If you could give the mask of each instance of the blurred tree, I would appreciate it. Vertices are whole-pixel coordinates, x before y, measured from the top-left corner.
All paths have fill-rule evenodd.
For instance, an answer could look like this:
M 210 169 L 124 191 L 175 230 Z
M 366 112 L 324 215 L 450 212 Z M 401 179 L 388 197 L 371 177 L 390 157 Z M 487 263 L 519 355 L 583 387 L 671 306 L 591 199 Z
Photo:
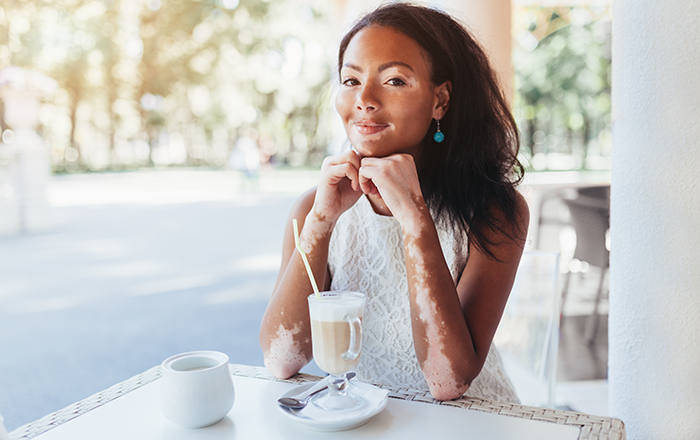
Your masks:
M 521 129 L 524 151 L 534 169 L 577 169 L 609 167 L 610 145 L 610 75 L 611 69 L 609 8 L 522 8 L 517 15 L 516 26 L 521 29 L 514 34 L 520 44 L 514 49 L 514 62 L 516 73 L 516 88 L 515 113 Z
M 322 34 L 322 13 L 301 2 L 230 0 L 221 3 L 164 1 L 152 0 L 143 7 L 140 14 L 143 55 L 139 68 L 142 79 L 139 91 L 145 130 L 153 147 L 163 133 L 190 132 L 184 139 L 190 164 L 210 163 L 221 165 L 226 161 L 228 150 L 219 149 L 219 153 L 206 146 L 213 146 L 216 130 L 227 132 L 223 141 L 231 140 L 246 129 L 272 137 L 279 148 L 283 161 L 290 150 L 290 131 L 313 138 L 316 134 L 319 120 L 316 111 L 321 105 L 328 79 L 323 46 L 315 38 Z M 326 139 L 320 138 L 315 146 L 325 148 Z M 305 74 L 301 71 L 304 67 L 316 70 Z M 303 160 L 309 159 L 308 151 L 303 151 Z M 296 120 L 294 127 L 287 123 Z
M 51 2 L 11 1 L 0 6 L 11 20 L 26 21 L 21 35 L 9 37 L 16 40 L 14 46 L 10 46 L 12 56 L 8 63 L 43 72 L 57 80 L 68 98 L 63 104 L 67 109 L 69 123 L 67 147 L 63 158 L 83 169 L 85 165 L 84 157 L 88 139 L 79 135 L 79 109 L 84 105 L 92 116 L 87 119 L 111 139 L 110 146 L 114 148 L 113 139 L 118 117 L 114 110 L 120 79 L 114 75 L 114 68 L 121 59 L 117 43 L 112 40 L 114 25 L 117 21 L 119 1 L 73 0 L 75 1 Z

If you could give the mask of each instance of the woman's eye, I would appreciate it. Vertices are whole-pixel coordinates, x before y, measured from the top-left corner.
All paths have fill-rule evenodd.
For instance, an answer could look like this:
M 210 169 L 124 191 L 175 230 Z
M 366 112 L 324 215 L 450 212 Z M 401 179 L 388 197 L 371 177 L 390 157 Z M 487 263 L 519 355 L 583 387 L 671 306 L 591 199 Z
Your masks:
M 353 78 L 347 78 L 342 81 L 342 84 L 346 86 L 354 86 L 359 85 L 359 81 Z
M 388 84 L 396 86 L 401 86 L 406 84 L 404 81 L 398 78 L 392 78 L 387 81 Z

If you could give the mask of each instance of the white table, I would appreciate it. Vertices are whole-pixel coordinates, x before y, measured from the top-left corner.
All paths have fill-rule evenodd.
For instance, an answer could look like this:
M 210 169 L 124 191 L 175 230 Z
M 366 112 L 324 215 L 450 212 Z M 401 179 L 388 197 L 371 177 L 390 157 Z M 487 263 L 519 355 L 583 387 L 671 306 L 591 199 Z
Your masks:
M 624 425 L 618 419 L 593 417 L 581 413 L 550 410 L 484 401 L 480 399 L 465 399 L 437 404 L 424 393 L 408 390 L 391 390 L 387 408 L 363 426 L 349 431 L 329 433 L 311 431 L 297 425 L 278 411 L 276 399 L 296 384 L 275 380 L 263 368 L 231 365 L 236 395 L 234 406 L 226 418 L 212 427 L 192 430 L 181 429 L 173 425 L 161 415 L 159 405 L 160 371 L 158 367 L 79 403 L 19 429 L 10 434 L 12 439 L 35 438 L 42 440 L 121 439 L 206 440 L 229 439 L 347 439 L 351 438 L 382 439 L 432 438 L 545 440 L 604 439 L 625 439 Z M 307 375 L 295 376 L 295 383 L 318 379 Z

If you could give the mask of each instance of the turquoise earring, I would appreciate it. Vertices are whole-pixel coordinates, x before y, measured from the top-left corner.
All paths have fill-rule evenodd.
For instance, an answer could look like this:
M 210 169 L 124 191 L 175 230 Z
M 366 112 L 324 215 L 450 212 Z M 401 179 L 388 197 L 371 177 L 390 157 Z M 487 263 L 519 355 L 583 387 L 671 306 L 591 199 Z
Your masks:
M 440 120 L 438 119 L 436 120 L 437 124 L 437 130 L 433 137 L 433 140 L 434 138 L 435 142 L 440 143 L 444 141 L 445 137 L 443 133 L 441 132 L 440 127 Z

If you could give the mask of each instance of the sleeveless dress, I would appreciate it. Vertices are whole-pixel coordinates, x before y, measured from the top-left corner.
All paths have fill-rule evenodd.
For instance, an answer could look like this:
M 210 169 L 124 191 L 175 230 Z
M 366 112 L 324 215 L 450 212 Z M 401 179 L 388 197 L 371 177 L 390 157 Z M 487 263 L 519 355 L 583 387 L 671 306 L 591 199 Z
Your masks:
M 339 218 L 330 240 L 328 262 L 332 279 L 331 290 L 347 290 L 363 292 L 367 295 L 363 319 L 362 352 L 359 364 L 355 370 L 360 380 L 371 383 L 384 384 L 418 390 L 428 390 L 428 386 L 420 368 L 413 344 L 407 279 L 401 226 L 395 218 L 376 214 L 367 198 L 363 195 L 355 205 Z M 481 372 L 472 383 L 465 395 L 503 402 L 520 403 L 511 383 L 506 374 L 499 354 L 492 344 Z M 441 247 L 455 284 L 466 265 L 467 247 L 467 237 L 456 238 L 451 227 L 436 222 Z

